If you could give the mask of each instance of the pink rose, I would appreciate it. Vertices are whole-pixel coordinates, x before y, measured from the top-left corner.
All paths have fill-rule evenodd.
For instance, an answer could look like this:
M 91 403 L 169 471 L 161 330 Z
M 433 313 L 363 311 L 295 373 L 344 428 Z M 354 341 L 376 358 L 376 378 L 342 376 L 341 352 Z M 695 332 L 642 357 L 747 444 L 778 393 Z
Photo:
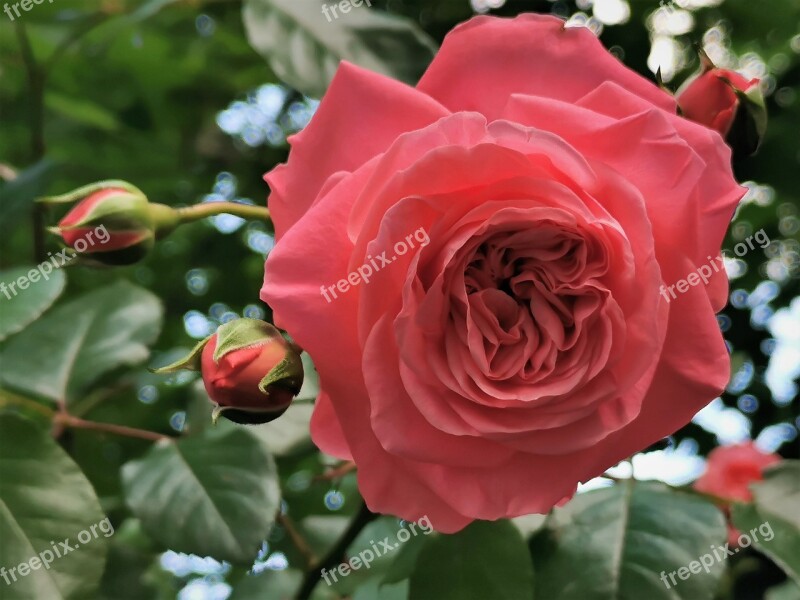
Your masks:
M 738 97 L 734 88 L 742 92 L 746 92 L 759 83 L 758 79 L 748 80 L 734 71 L 712 68 L 691 81 L 678 96 L 678 102 L 685 118 L 702 124 L 719 132 L 724 136 L 728 134 L 734 122 L 741 101 Z
M 620 460 L 677 430 L 722 390 L 728 379 L 728 355 L 714 315 L 727 301 L 727 279 L 721 271 L 672 300 L 658 290 L 685 278 L 717 255 L 734 208 L 743 193 L 730 172 L 730 151 L 716 132 L 676 116 L 675 99 L 618 62 L 587 29 L 567 28 L 558 18 L 527 14 L 511 20 L 479 16 L 453 30 L 416 89 L 344 62 L 309 126 L 293 138 L 289 161 L 266 175 L 278 243 L 268 258 L 262 297 L 274 309 L 275 321 L 309 352 L 319 372 L 322 389 L 311 425 L 314 440 L 324 452 L 357 462 L 359 488 L 371 510 L 414 520 L 427 515 L 436 530 L 453 533 L 475 519 L 495 519 L 545 511 Z
M 706 471 L 695 483 L 693 487 L 699 491 L 735 501 L 747 502 L 752 500 L 752 493 L 749 488 L 750 484 L 763 480 L 763 471 L 768 467 L 780 461 L 781 457 L 775 454 L 768 454 L 761 451 L 751 442 L 743 444 L 716 448 L 709 454 Z

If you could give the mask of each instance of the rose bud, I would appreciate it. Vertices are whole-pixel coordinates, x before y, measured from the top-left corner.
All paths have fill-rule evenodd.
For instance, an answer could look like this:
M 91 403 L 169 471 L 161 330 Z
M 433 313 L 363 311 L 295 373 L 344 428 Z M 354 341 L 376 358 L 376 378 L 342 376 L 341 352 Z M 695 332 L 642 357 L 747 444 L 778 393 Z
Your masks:
M 65 244 L 80 255 L 105 265 L 128 265 L 139 261 L 150 251 L 157 239 L 172 229 L 177 221 L 173 210 L 163 205 L 150 203 L 145 195 L 136 187 L 123 181 L 105 181 L 85 186 L 65 195 L 43 198 L 38 201 L 49 204 L 76 203 L 51 231 L 61 236 Z
M 779 455 L 765 453 L 759 450 L 753 443 L 749 443 L 715 448 L 709 453 L 706 472 L 694 483 L 693 487 L 698 491 L 734 501 L 749 502 L 752 498 L 752 493 L 749 488 L 750 484 L 762 480 L 764 469 L 782 460 Z
M 215 404 L 213 415 L 214 422 L 220 415 L 237 423 L 252 424 L 266 423 L 273 420 L 285 412 L 302 386 L 304 374 L 300 355 L 275 327 L 265 322 L 253 319 L 242 318 L 221 325 L 215 334 L 199 343 L 187 357 L 154 372 L 169 372 L 180 369 L 200 370 L 208 396 Z
M 693 485 L 694 489 L 700 492 L 710 494 L 720 499 L 720 505 L 727 519 L 728 541 L 731 547 L 739 546 L 740 531 L 731 523 L 729 501 L 751 502 L 753 496 L 749 486 L 763 479 L 763 470 L 781 461 L 780 455 L 761 452 L 752 442 L 744 444 L 718 447 L 711 451 L 708 457 L 706 471 Z
M 686 84 L 677 96 L 677 101 L 684 117 L 718 131 L 726 140 L 737 155 L 747 156 L 754 153 L 758 148 L 765 132 L 767 119 L 763 96 L 760 90 L 758 79 L 749 80 L 734 71 L 714 68 L 706 64 L 706 70 Z

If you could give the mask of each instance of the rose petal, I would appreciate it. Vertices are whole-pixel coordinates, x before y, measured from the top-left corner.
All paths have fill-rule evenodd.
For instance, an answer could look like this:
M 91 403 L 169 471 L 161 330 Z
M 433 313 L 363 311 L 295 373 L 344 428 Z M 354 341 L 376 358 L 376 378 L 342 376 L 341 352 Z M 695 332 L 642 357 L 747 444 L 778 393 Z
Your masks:
M 328 90 L 310 123 L 299 133 L 290 138 L 292 149 L 287 163 L 277 167 L 265 176 L 272 192 L 268 201 L 277 239 L 281 238 L 290 227 L 302 217 L 318 196 L 328 177 L 339 171 L 352 171 L 375 155 L 383 151 L 402 133 L 420 128 L 448 114 L 447 110 L 429 97 L 402 83 L 366 70 L 343 61 Z M 320 139 L 327 141 L 324 145 L 319 143 Z
M 490 119 L 502 118 L 508 96 L 515 93 L 545 96 L 569 102 L 576 101 L 606 81 L 613 81 L 650 103 L 668 110 L 674 108 L 674 100 L 651 82 L 621 65 L 602 45 L 596 36 L 586 28 L 566 28 L 564 21 L 556 17 L 527 13 L 508 21 L 489 17 L 477 17 L 458 26 L 447 35 L 439 52 L 418 85 L 418 89 L 428 94 L 453 111 L 478 111 Z

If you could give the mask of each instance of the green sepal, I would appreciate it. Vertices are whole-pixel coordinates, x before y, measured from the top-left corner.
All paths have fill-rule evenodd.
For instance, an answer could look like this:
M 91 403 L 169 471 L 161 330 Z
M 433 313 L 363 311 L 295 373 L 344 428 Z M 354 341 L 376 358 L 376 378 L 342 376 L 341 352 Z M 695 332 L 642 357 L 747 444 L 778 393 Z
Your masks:
M 213 334 L 198 342 L 188 355 L 171 364 L 158 368 L 148 370 L 151 372 L 157 374 L 170 373 L 185 369 L 186 370 L 201 371 L 201 356 L 204 348 L 213 335 Z
M 279 330 L 269 323 L 257 319 L 245 318 L 239 318 L 220 325 L 217 331 L 217 337 L 215 350 L 213 354 L 213 359 L 215 363 L 226 354 L 234 350 L 267 343 L 277 338 L 283 339 Z
M 287 352 L 285 358 L 268 373 L 259 383 L 259 390 L 268 395 L 267 387 L 273 385 L 278 385 L 287 389 L 295 395 L 298 394 L 302 386 L 304 378 L 304 372 L 301 356 L 291 349 L 287 347 Z
M 102 223 L 113 230 L 136 230 L 145 227 L 151 230 L 152 226 L 148 210 L 148 200 L 143 196 L 125 192 L 109 196 L 88 212 L 81 220 L 61 229 L 74 229 Z
M 716 66 L 705 51 L 702 45 L 698 43 L 695 43 L 695 48 L 698 54 L 700 62 L 701 70 L 701 74 L 703 74 L 717 68 Z
M 65 194 L 53 196 L 36 198 L 36 202 L 51 204 L 72 203 L 96 192 L 111 188 L 121 188 L 133 194 L 136 194 L 146 199 L 145 195 L 138 188 L 127 182 L 120 180 L 106 180 L 84 186 Z

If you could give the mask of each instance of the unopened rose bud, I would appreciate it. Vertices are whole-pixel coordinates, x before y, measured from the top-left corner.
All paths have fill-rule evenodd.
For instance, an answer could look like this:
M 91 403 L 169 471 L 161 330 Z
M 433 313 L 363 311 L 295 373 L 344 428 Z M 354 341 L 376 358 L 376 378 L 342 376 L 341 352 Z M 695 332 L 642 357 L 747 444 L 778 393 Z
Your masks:
M 153 247 L 156 239 L 174 228 L 177 218 L 171 208 L 163 205 L 150 203 L 145 195 L 136 187 L 123 181 L 105 181 L 80 188 L 65 195 L 43 198 L 38 201 L 50 204 L 75 203 L 71 209 L 51 231 L 61 236 L 66 246 L 74 250 L 80 255 L 106 265 L 126 265 L 135 263 L 144 257 Z
M 273 420 L 285 412 L 302 386 L 304 374 L 300 355 L 283 337 L 275 327 L 265 322 L 253 319 L 242 318 L 234 320 L 220 326 L 215 334 L 199 343 L 188 357 L 155 372 L 168 372 L 183 368 L 200 370 L 208 396 L 215 404 L 214 419 L 221 416 L 238 423 L 253 424 L 265 423 Z
M 717 131 L 724 137 L 737 155 L 746 156 L 754 153 L 758 148 L 766 130 L 767 115 L 758 79 L 749 80 L 734 71 L 711 67 L 687 83 L 679 93 L 677 99 L 683 116 Z

